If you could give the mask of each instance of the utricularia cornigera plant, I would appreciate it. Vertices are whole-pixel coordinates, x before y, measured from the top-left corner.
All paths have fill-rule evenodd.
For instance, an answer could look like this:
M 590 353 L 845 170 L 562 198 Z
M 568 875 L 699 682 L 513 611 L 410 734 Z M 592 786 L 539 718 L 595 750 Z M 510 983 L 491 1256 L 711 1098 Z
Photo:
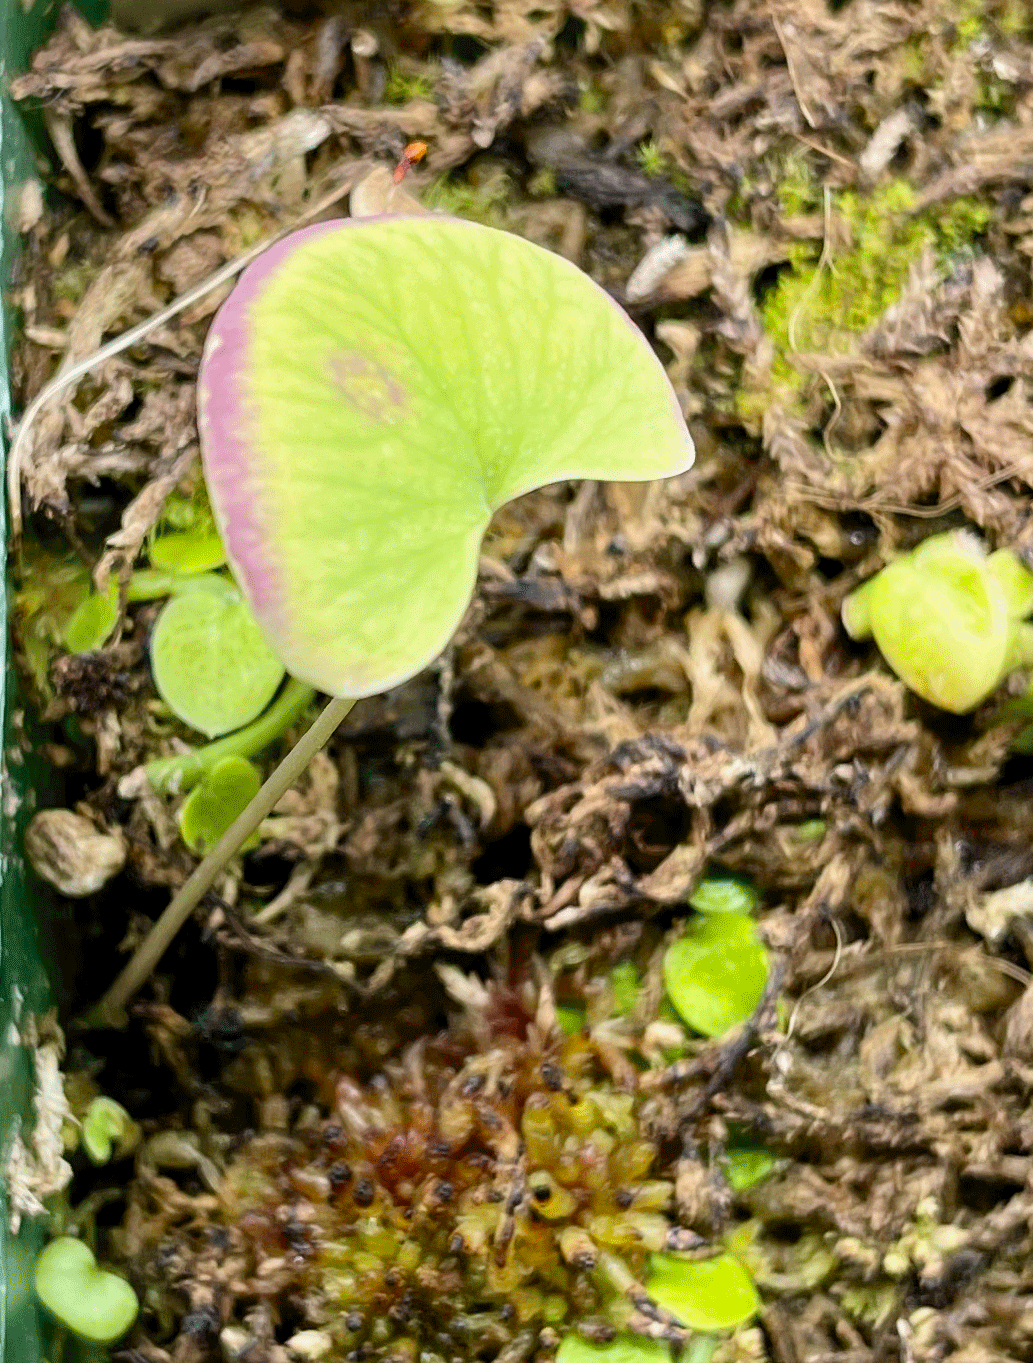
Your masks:
M 207 486 L 233 571 L 271 647 L 292 674 L 331 695 L 354 698 L 389 689 L 422 669 L 446 645 L 467 607 L 475 580 L 481 539 L 495 508 L 531 489 L 565 478 L 646 479 L 682 472 L 692 461 L 692 447 L 672 388 L 642 336 L 603 291 L 568 261 L 507 233 L 456 220 L 394 218 L 311 226 L 275 246 L 250 267 L 211 327 L 199 384 L 200 424 Z
M 331 222 L 304 229 L 280 241 L 249 267 L 211 326 L 198 381 L 199 426 L 208 492 L 231 570 L 271 652 L 296 682 L 330 694 L 332 702 L 188 881 L 105 1000 L 103 1015 L 115 1019 L 220 869 L 253 831 L 356 699 L 396 686 L 425 667 L 453 636 L 473 593 L 482 536 L 494 511 L 508 500 L 551 482 L 577 478 L 643 480 L 681 474 L 693 461 L 693 446 L 672 387 L 646 340 L 604 291 L 568 261 L 510 234 L 456 219 L 421 217 Z
M 1033 665 L 1033 627 L 1027 619 L 1033 609 L 1033 575 L 1008 548 L 988 554 L 980 539 L 967 531 L 958 531 L 929 537 L 910 552 L 897 558 L 845 599 L 841 613 L 845 627 L 853 639 L 873 638 L 889 665 L 914 692 L 939 708 L 958 714 L 970 711 L 987 699 L 1014 669 Z

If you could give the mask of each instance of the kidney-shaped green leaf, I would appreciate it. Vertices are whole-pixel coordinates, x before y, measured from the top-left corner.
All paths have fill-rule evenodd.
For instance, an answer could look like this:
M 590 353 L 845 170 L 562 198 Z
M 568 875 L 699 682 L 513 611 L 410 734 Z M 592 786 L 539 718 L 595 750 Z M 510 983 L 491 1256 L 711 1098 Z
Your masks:
M 693 461 L 692 444 L 667 376 L 643 337 L 603 290 L 569 262 L 518 237 L 473 223 L 428 216 L 324 223 L 288 236 L 251 265 L 217 316 L 207 339 L 199 384 L 199 421 L 208 490 L 232 568 L 271 646 L 291 673 L 333 695 L 360 696 L 386 689 L 419 671 L 449 641 L 471 596 L 482 535 L 495 508 L 534 487 L 570 478 L 645 480 L 680 473 Z
M 257 770 L 246 758 L 232 754 L 219 760 L 186 797 L 177 816 L 181 834 L 186 845 L 194 851 L 206 856 L 258 792 L 262 781 Z M 259 842 L 256 833 L 242 844 L 241 851 L 248 851 Z
M 168 600 L 155 622 L 150 645 L 151 669 L 159 694 L 178 718 L 210 737 L 241 728 L 263 711 L 275 693 L 283 677 L 283 666 L 270 651 L 244 600 L 228 580 L 208 575 L 194 579 L 192 589 Z

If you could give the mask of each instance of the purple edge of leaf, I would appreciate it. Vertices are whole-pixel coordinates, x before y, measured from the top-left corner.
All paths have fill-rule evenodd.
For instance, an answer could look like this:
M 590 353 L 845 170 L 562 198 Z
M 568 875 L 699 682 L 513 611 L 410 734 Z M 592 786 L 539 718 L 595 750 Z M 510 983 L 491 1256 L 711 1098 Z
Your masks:
M 235 576 L 256 615 L 273 635 L 284 637 L 290 611 L 283 576 L 260 525 L 263 504 L 254 479 L 254 442 L 252 435 L 256 416 L 247 392 L 247 356 L 250 327 L 248 313 L 268 277 L 303 244 L 325 235 L 388 222 L 426 222 L 415 215 L 381 215 L 362 219 L 340 218 L 299 229 L 273 244 L 243 271 L 236 285 L 217 312 L 204 344 L 197 389 L 198 421 L 204 470 L 216 518 Z M 576 271 L 594 287 L 648 351 L 648 340 L 620 305 L 596 281 L 559 255 L 556 262 Z M 479 232 L 497 230 L 446 215 L 436 215 L 429 221 L 457 225 Z M 693 463 L 694 449 L 686 428 L 686 461 L 670 473 L 684 472 Z M 676 394 L 667 381 L 676 422 L 685 425 Z M 546 250 L 528 242 L 535 250 Z

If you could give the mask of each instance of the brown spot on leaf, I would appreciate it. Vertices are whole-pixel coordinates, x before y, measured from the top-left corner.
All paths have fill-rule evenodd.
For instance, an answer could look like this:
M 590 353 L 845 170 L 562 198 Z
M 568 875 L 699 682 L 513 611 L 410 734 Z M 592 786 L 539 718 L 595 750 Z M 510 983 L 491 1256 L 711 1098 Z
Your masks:
M 406 393 L 399 381 L 383 367 L 357 352 L 339 352 L 331 355 L 328 365 L 332 381 L 351 406 L 370 419 L 383 422 L 392 422 L 402 414 L 406 405 Z

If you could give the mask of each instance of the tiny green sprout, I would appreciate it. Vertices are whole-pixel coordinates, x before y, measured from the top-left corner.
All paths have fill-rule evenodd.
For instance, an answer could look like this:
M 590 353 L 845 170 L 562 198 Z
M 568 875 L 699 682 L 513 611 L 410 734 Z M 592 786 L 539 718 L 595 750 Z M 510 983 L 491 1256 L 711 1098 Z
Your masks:
M 586 1011 L 583 1005 L 558 1005 L 556 1009 L 557 1024 L 562 1032 L 568 1036 L 576 1034 L 586 1025 Z
M 264 710 L 281 684 L 284 668 L 265 643 L 260 629 L 238 590 L 227 580 L 211 573 L 193 580 L 193 589 L 171 597 L 158 616 L 151 638 L 150 655 L 152 673 L 159 694 L 176 716 L 209 737 L 225 734 L 251 722 Z
M 208 572 L 221 567 L 225 562 L 225 551 L 220 538 L 213 527 L 200 527 L 159 535 L 151 544 L 149 552 L 150 561 L 155 569 L 178 574 L 196 574 Z
M 629 961 L 615 966 L 610 973 L 609 982 L 613 996 L 615 1016 L 624 1017 L 633 1010 L 638 999 L 640 988 L 639 972 L 634 963 Z
M 753 885 L 745 878 L 731 874 L 716 874 L 704 877 L 689 896 L 688 904 L 700 914 L 730 913 L 750 915 L 756 911 L 759 901 L 759 897 Z
M 655 140 L 650 139 L 639 145 L 636 154 L 636 158 L 641 169 L 646 175 L 653 176 L 663 175 L 666 164 L 666 156 Z
M 261 784 L 259 773 L 253 765 L 243 757 L 231 755 L 219 760 L 186 798 L 178 812 L 178 823 L 184 842 L 193 851 L 207 854 L 257 794 Z M 258 843 L 257 832 L 241 846 L 245 852 Z
M 556 1363 L 670 1363 L 672 1356 L 671 1346 L 663 1341 L 630 1334 L 619 1334 L 610 1343 L 594 1344 L 575 1333 L 568 1333 L 562 1340 L 556 1354 Z
M 726 1149 L 726 1176 L 729 1187 L 735 1192 L 744 1192 L 762 1182 L 774 1171 L 778 1163 L 777 1158 L 762 1145 L 742 1143 L 733 1143 Z
M 761 1304 L 753 1282 L 740 1261 L 732 1255 L 725 1253 L 706 1260 L 685 1260 L 670 1254 L 653 1254 L 650 1258 L 650 1269 L 644 1284 L 651 1297 L 687 1328 L 711 1333 L 731 1330 L 753 1318 Z
M 92 592 L 83 599 L 75 610 L 65 626 L 63 641 L 68 651 L 74 654 L 89 652 L 100 649 L 117 624 L 119 609 L 118 582 L 113 580 L 105 593 Z
M 795 836 L 802 842 L 816 842 L 824 838 L 827 831 L 827 821 L 822 818 L 806 820 L 794 826 L 792 830 Z
M 146 765 L 144 770 L 153 789 L 159 793 L 176 794 L 190 790 L 227 757 L 249 758 L 261 752 L 304 716 L 315 696 L 314 689 L 290 677 L 268 708 L 253 722 L 199 748 L 166 757 L 155 758 Z
M 114 1154 L 120 1157 L 133 1149 L 139 1138 L 139 1127 L 121 1105 L 111 1098 L 101 1095 L 92 1100 L 82 1121 L 81 1144 L 90 1160 L 97 1165 L 106 1164 Z
M 852 639 L 873 637 L 888 664 L 911 690 L 937 707 L 960 715 L 986 701 L 1013 669 L 1033 665 L 1033 627 L 1024 621 L 1033 606 L 1033 575 L 1009 549 L 987 555 L 983 544 L 969 532 L 959 531 L 930 537 L 912 551 L 897 558 L 843 601 L 842 620 Z
M 757 937 L 753 920 L 747 915 L 726 912 L 708 916 L 689 924 L 681 937 L 670 946 L 664 956 L 663 973 L 667 993 L 676 1010 L 689 1026 L 706 1036 L 721 1036 L 749 1017 L 761 999 L 768 980 L 767 953 Z
M 95 1344 L 110 1344 L 126 1334 L 138 1316 L 139 1304 L 132 1287 L 122 1278 L 99 1267 L 89 1246 L 75 1238 L 63 1236 L 51 1241 L 41 1253 L 35 1267 L 34 1284 L 37 1297 L 47 1311 L 77 1337 Z

